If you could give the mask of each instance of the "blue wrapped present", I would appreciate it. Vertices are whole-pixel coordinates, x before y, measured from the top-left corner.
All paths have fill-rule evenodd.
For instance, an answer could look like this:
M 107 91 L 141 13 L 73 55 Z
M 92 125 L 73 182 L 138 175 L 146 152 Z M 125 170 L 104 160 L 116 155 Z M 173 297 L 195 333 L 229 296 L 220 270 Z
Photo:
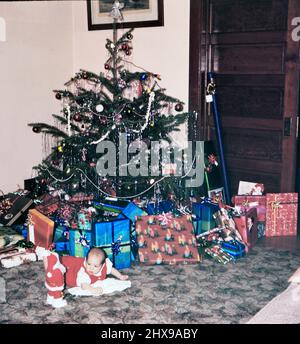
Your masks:
M 103 202 L 98 202 L 94 201 L 93 204 L 94 207 L 103 211 L 120 214 L 125 208 L 128 204 L 130 202 L 126 201 L 117 201 L 113 202 L 113 201 L 110 202 L 106 201 L 102 203 Z
M 168 200 L 163 200 L 165 201 L 155 202 L 149 202 L 147 206 L 147 213 L 150 215 L 154 215 L 171 212 L 174 210 L 174 204 L 173 202 Z
M 59 242 L 55 242 L 55 251 L 59 253 L 62 252 L 67 253 L 65 254 L 70 254 L 70 245 L 68 241 L 57 241 Z
M 92 234 L 92 230 L 71 229 L 70 227 L 69 232 L 69 246 L 70 254 L 71 256 L 82 257 L 86 257 L 87 254 L 91 247 Z
M 229 254 L 234 258 L 239 258 L 245 255 L 245 245 L 242 244 L 237 241 L 231 241 L 229 242 L 222 242 L 221 245 L 223 251 Z
M 55 227 L 53 241 L 54 243 L 59 242 L 65 242 L 69 240 L 69 227 L 67 227 L 63 225 L 59 225 Z
M 215 228 L 217 225 L 215 219 L 213 215 L 219 210 L 219 208 L 218 204 L 212 202 L 208 199 L 205 199 L 201 202 L 197 203 L 193 203 L 192 208 L 193 220 L 194 230 L 196 235 L 198 235 L 211 229 Z
M 16 232 L 23 236 L 26 240 L 27 237 L 28 229 L 26 225 L 22 224 L 23 225 L 14 225 L 12 226 L 15 231 L 16 229 Z
M 135 222 L 136 215 L 137 216 L 149 215 L 145 211 L 138 207 L 135 203 L 131 202 L 125 207 L 125 208 L 119 216 L 117 217 L 119 218 L 123 218 L 120 215 L 124 215 L 125 217 L 129 219 L 133 222 Z
M 93 224 L 92 245 L 104 249 L 108 257 L 112 261 L 114 268 L 120 269 L 129 268 L 131 265 L 131 243 L 130 232 L 131 224 L 129 219 L 115 219 L 115 218 L 110 221 L 104 222 L 97 222 Z

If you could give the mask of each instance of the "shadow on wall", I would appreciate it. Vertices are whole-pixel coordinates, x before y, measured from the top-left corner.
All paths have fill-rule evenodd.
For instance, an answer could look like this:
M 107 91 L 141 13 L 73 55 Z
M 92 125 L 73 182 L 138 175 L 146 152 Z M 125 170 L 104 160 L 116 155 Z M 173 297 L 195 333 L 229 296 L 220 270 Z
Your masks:
M 5 42 L 6 40 L 6 23 L 4 18 L 2 17 L 0 17 L 0 42 Z

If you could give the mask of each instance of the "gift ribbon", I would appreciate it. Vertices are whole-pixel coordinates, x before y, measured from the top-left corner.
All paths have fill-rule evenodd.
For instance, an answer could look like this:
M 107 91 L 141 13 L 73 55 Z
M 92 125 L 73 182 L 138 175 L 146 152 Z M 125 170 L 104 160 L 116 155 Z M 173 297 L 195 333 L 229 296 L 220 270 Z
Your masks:
M 121 253 L 121 247 L 127 246 L 130 245 L 130 242 L 126 243 L 121 243 L 121 239 L 117 239 L 117 240 L 113 242 L 109 245 L 101 245 L 100 247 L 103 249 L 107 248 L 111 248 L 112 252 L 113 256 L 112 254 L 113 262 L 113 266 L 115 266 L 115 256 L 119 253 Z M 114 240 L 115 235 L 114 226 L 114 222 L 111 222 L 112 226 L 112 239 Z

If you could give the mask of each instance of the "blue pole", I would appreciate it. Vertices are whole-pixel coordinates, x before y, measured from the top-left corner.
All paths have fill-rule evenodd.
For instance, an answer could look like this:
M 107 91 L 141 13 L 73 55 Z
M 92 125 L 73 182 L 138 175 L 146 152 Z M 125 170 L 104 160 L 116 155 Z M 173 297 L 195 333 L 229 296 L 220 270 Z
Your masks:
M 217 139 L 218 148 L 221 168 L 221 172 L 223 181 L 225 197 L 225 200 L 227 204 L 231 204 L 230 188 L 229 183 L 229 179 L 228 177 L 226 164 L 224 155 L 223 144 L 223 139 L 222 128 L 219 111 L 218 110 L 216 97 L 215 93 L 215 89 L 213 86 L 213 92 L 209 93 L 212 95 L 212 106 L 215 126 Z M 214 73 L 210 72 L 208 74 L 208 80 L 209 84 L 215 86 L 214 79 Z

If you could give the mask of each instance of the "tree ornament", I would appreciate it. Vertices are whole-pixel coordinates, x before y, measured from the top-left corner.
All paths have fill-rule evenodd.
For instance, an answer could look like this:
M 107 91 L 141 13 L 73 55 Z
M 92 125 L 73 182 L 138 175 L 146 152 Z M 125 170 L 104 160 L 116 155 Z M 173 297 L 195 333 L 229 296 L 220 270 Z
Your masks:
M 130 56 L 131 54 L 131 50 L 129 49 L 127 50 L 125 51 L 127 52 L 125 52 L 127 56 Z
M 106 70 L 109 70 L 110 68 L 109 64 L 105 64 L 104 67 Z
M 121 49 L 124 50 L 128 50 L 129 48 L 128 44 L 124 43 L 121 45 Z
M 127 85 L 125 80 L 121 79 L 119 79 L 118 82 L 119 89 L 120 88 L 122 89 L 126 87 L 126 85 Z
M 115 48 L 115 44 L 111 42 L 107 42 L 105 46 L 106 46 L 107 49 L 114 49 Z
M 73 119 L 77 122 L 81 122 L 82 120 L 82 116 L 78 113 L 76 113 L 73 117 Z
M 142 75 L 141 73 L 140 79 L 143 81 L 145 81 L 148 77 L 149 76 L 145 73 L 143 73 Z
M 100 113 L 103 112 L 104 108 L 105 107 L 101 104 L 98 104 L 96 107 L 96 111 Z
M 70 166 L 67 166 L 66 171 L 65 169 L 65 173 L 67 176 L 71 174 L 71 170 Z
M 56 93 L 56 96 L 55 94 L 56 99 L 61 100 L 62 96 L 60 93 Z
M 57 151 L 58 149 L 58 152 L 62 153 L 63 151 L 63 147 L 62 146 L 58 146 Z
M 181 112 L 183 110 L 183 106 L 182 103 L 179 103 L 175 105 L 175 109 L 177 112 Z
M 87 74 L 85 73 L 83 73 L 82 76 L 83 79 L 87 79 Z
M 33 127 L 32 130 L 34 133 L 40 133 L 41 132 L 41 128 L 39 127 Z
M 131 33 L 127 33 L 126 37 L 127 37 L 128 40 L 132 40 L 133 39 L 133 35 Z

